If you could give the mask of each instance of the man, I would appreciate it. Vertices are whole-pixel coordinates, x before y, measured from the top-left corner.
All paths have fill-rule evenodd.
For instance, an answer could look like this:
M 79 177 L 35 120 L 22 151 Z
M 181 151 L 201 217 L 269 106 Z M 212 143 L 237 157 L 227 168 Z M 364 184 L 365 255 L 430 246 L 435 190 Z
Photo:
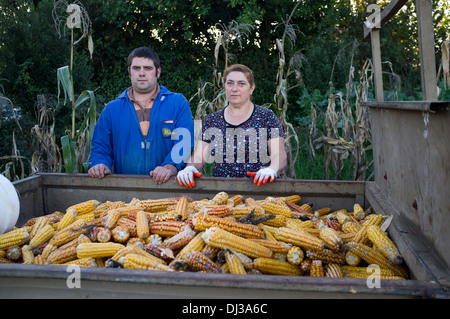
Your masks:
M 131 82 L 131 87 L 127 89 L 115 100 L 109 103 L 102 112 L 96 125 L 92 141 L 90 160 L 91 166 L 88 173 L 91 177 L 102 178 L 112 172 L 119 174 L 150 174 L 157 185 L 165 182 L 185 166 L 184 162 L 190 154 L 194 144 L 193 121 L 189 103 L 182 94 L 172 92 L 157 82 L 161 74 L 160 60 L 156 52 L 146 46 L 134 50 L 128 57 L 128 70 Z

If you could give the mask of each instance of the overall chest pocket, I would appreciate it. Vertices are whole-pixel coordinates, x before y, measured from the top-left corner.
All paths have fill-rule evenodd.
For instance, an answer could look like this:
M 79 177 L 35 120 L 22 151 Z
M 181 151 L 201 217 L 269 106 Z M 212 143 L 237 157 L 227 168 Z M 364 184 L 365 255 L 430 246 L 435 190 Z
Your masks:
M 160 132 L 163 138 L 165 138 L 170 139 L 175 129 L 175 124 L 176 124 L 175 120 L 167 119 L 169 120 L 161 120 L 160 123 Z

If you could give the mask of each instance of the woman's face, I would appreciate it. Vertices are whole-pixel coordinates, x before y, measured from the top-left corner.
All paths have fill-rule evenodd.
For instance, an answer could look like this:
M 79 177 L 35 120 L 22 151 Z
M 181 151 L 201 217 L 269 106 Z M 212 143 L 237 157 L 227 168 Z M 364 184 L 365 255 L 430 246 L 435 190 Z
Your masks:
M 243 105 L 250 101 L 252 93 L 253 93 L 255 86 L 251 86 L 247 78 L 243 72 L 234 71 L 229 73 L 226 79 L 225 83 L 226 95 L 228 102 L 232 105 L 236 106 Z

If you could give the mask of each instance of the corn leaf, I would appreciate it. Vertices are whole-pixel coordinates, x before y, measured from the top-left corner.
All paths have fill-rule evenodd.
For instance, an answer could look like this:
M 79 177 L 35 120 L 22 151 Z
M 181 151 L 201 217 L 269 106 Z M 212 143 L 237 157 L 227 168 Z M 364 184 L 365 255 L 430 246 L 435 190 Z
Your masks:
M 68 97 L 71 102 L 72 100 L 72 89 L 70 77 L 70 71 L 68 66 L 63 66 L 65 67 L 58 68 L 57 72 L 58 88 L 58 100 L 59 98 L 61 89 L 61 85 L 62 85 L 64 92 L 64 104 L 65 104 Z
M 71 141 L 68 135 L 66 135 L 61 137 L 61 143 L 63 152 L 63 156 L 64 160 L 66 173 L 76 173 L 77 167 L 77 162 L 75 150 L 76 146 L 76 142 L 75 141 Z

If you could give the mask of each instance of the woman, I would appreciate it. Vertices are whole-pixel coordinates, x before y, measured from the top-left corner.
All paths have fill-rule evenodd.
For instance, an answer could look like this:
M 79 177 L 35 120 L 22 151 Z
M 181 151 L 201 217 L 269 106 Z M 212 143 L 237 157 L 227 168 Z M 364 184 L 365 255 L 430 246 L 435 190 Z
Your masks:
M 253 182 L 259 186 L 269 181 L 273 182 L 278 174 L 282 172 L 287 162 L 287 157 L 284 145 L 284 130 L 273 112 L 255 104 L 250 100 L 255 87 L 253 72 L 247 67 L 237 63 L 224 71 L 224 81 L 228 106 L 218 112 L 208 115 L 202 128 L 202 137 L 188 161 L 186 168 L 177 174 L 177 179 L 180 185 L 190 188 L 195 186 L 194 177 L 202 176 L 200 171 L 207 162 L 213 161 L 213 176 L 220 177 L 240 177 L 249 176 L 254 177 Z

